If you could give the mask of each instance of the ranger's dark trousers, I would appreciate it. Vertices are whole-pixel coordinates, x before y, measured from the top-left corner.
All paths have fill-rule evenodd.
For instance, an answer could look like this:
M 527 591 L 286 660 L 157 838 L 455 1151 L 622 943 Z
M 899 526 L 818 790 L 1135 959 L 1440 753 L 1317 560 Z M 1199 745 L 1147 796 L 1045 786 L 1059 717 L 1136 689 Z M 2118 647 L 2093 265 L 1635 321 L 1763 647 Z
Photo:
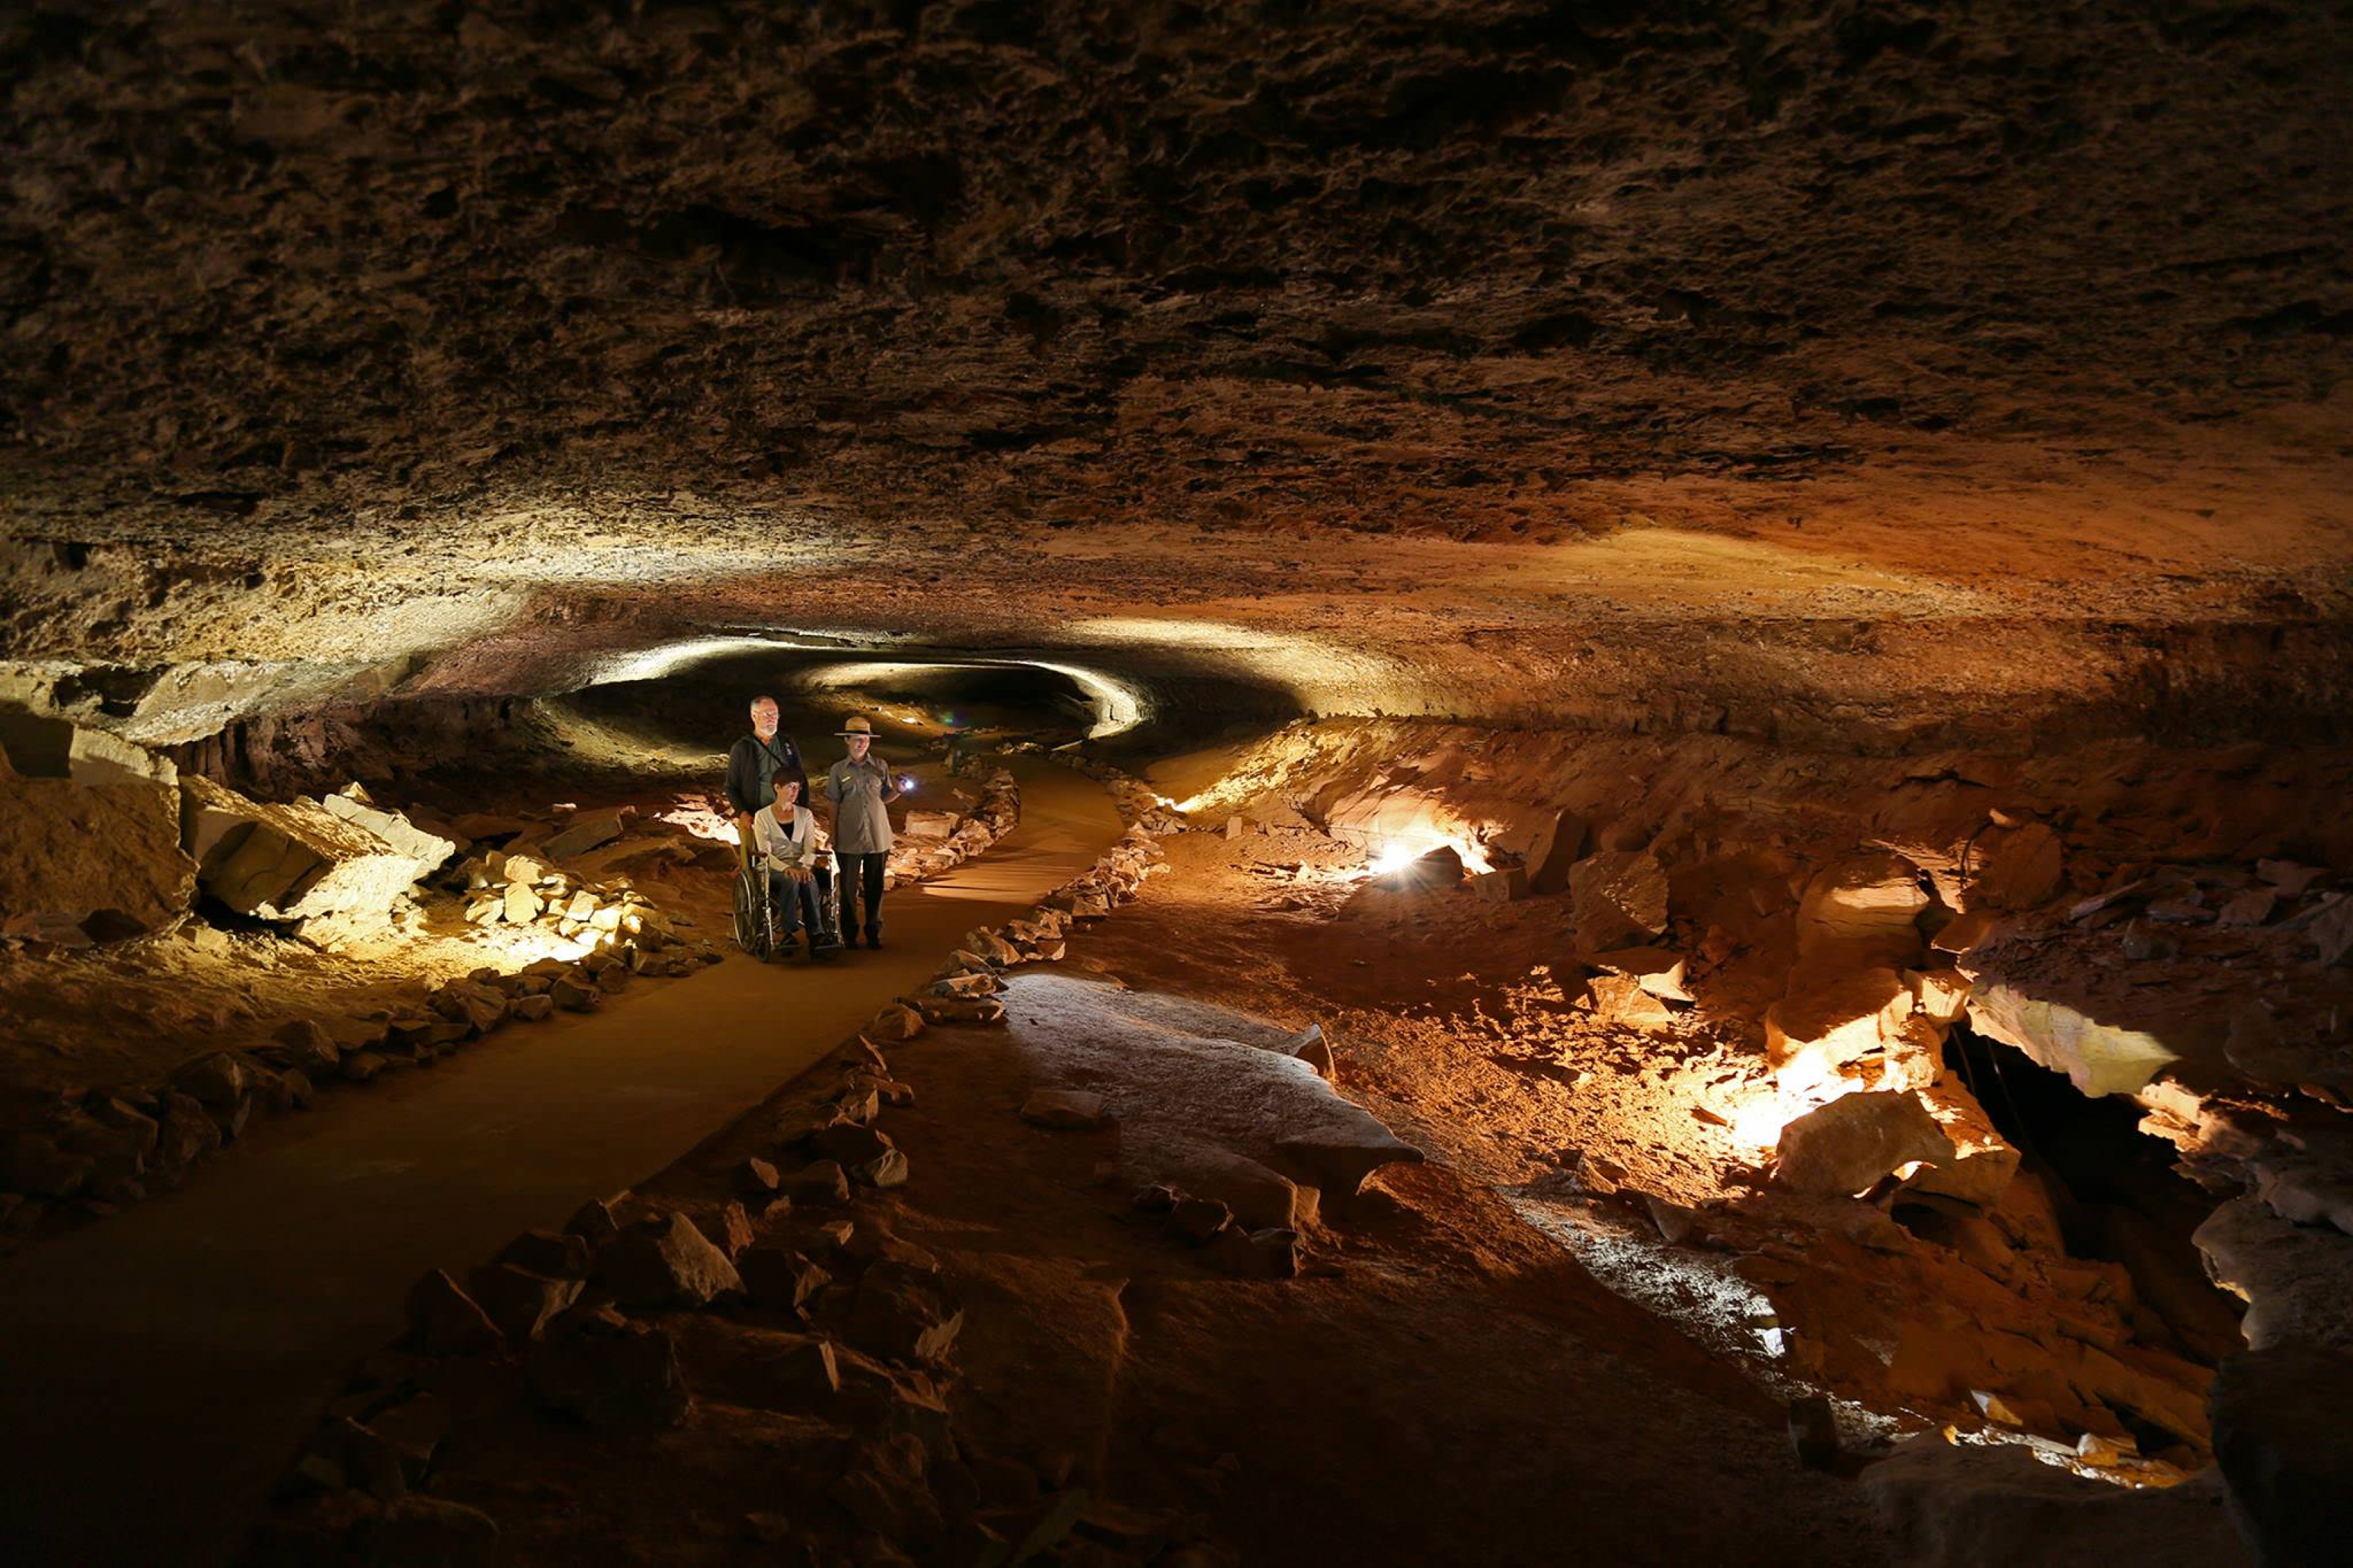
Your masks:
M 840 878 L 841 925 L 845 938 L 860 927 L 857 908 L 861 892 L 864 903 L 863 931 L 868 937 L 878 936 L 881 921 L 880 910 L 887 857 L 884 853 L 846 854 L 835 851 Z

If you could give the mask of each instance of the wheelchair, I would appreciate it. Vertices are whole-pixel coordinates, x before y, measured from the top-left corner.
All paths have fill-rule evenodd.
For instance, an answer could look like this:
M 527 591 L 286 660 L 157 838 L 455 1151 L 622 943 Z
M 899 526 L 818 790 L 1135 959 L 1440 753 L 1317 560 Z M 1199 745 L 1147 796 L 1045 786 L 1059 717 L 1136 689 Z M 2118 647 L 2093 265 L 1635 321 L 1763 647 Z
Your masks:
M 736 943 L 747 955 L 763 962 L 777 951 L 784 926 L 781 910 L 766 895 L 766 876 L 754 858 L 740 856 L 733 892 L 733 926 Z M 807 934 L 811 959 L 828 962 L 841 952 L 839 921 L 839 883 L 829 850 L 816 856 L 812 866 L 821 871 L 819 889 L 815 892 L 817 924 Z

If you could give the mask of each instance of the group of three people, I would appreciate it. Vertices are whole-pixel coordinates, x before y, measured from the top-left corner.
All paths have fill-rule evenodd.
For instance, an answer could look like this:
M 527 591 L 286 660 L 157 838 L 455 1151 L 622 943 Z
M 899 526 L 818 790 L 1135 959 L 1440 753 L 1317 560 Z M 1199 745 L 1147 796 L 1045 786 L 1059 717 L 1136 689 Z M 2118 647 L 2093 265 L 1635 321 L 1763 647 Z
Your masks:
M 831 900 L 832 874 L 824 831 L 807 802 L 812 791 L 797 745 L 780 731 L 776 700 L 763 695 L 750 705 L 752 732 L 737 741 L 730 751 L 726 790 L 739 832 L 743 869 L 777 911 L 770 956 L 792 952 L 799 929 L 807 929 L 813 954 L 838 945 L 826 914 Z M 830 861 L 839 868 L 840 945 L 860 946 L 859 906 L 862 897 L 864 945 L 880 948 L 886 860 L 894 841 L 887 807 L 903 791 L 872 750 L 875 731 L 865 717 L 853 717 L 838 734 L 848 753 L 828 769 L 818 792 L 831 807 Z

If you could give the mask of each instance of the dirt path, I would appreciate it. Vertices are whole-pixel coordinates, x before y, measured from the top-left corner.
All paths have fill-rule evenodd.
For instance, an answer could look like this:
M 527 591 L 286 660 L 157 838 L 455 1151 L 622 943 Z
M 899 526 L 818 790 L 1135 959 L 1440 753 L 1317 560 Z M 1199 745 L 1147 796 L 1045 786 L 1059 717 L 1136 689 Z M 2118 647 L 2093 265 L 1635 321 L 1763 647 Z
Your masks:
M 314 1115 L 272 1119 L 178 1193 L 58 1239 L 0 1267 L 0 1558 L 22 1563 L 215 1562 L 225 1558 L 349 1363 L 398 1332 L 402 1294 L 428 1268 L 470 1268 L 522 1228 L 559 1222 L 585 1196 L 619 1190 L 658 1171 L 801 1069 L 934 969 L 959 933 L 1031 902 L 1091 862 L 1122 828 L 1098 786 L 1050 763 L 1020 763 L 1024 820 L 987 856 L 886 903 L 888 949 L 847 954 L 828 971 L 766 968 L 734 958 L 692 979 L 634 994 L 601 1015 L 502 1034 L 491 1044 L 366 1093 L 330 1097 Z

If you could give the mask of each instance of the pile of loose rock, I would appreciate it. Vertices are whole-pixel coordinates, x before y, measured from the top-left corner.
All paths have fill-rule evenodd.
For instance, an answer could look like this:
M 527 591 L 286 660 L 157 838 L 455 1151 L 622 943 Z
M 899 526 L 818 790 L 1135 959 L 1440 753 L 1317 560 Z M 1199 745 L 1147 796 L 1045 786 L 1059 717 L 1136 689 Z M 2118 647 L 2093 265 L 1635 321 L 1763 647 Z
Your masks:
M 630 1194 L 584 1204 L 564 1228 L 524 1232 L 461 1282 L 435 1270 L 410 1291 L 405 1340 L 365 1362 L 297 1458 L 255 1542 L 259 1562 L 486 1561 L 501 1544 L 501 1512 L 512 1537 L 563 1535 L 577 1505 L 514 1489 L 512 1430 L 519 1415 L 587 1429 L 588 1446 L 567 1448 L 567 1480 L 604 1463 L 637 1476 L 678 1450 L 643 1446 L 640 1435 L 689 1427 L 717 1442 L 735 1441 L 749 1409 L 785 1418 L 757 1427 L 762 1483 L 737 1523 L 747 1543 L 797 1546 L 810 1561 L 1009 1563 L 1078 1553 L 1107 1566 L 1156 1563 L 1207 1568 L 1231 1561 L 1194 1518 L 1128 1510 L 1094 1497 L 1068 1470 L 979 1452 L 955 1431 L 947 1397 L 966 1309 L 934 1258 L 857 1211 L 869 1195 L 907 1182 L 908 1160 L 876 1122 L 884 1108 L 913 1103 L 882 1054 L 861 1037 L 839 1050 L 811 1093 L 770 1112 L 760 1147 L 727 1171 L 728 1190 L 665 1206 Z M 496 1459 L 472 1461 L 454 1436 L 476 1422 L 508 1431 Z
M 894 885 L 936 876 L 987 850 L 1020 821 L 1020 796 L 1018 784 L 1011 773 L 999 767 L 985 781 L 980 801 L 960 818 L 948 812 L 910 811 L 886 865 Z
M 467 923 L 480 928 L 535 926 L 564 939 L 603 944 L 629 940 L 641 951 L 658 952 L 677 943 L 671 923 L 623 877 L 597 882 L 555 865 L 539 855 L 494 849 L 461 863 L 453 876 L 465 889 Z

